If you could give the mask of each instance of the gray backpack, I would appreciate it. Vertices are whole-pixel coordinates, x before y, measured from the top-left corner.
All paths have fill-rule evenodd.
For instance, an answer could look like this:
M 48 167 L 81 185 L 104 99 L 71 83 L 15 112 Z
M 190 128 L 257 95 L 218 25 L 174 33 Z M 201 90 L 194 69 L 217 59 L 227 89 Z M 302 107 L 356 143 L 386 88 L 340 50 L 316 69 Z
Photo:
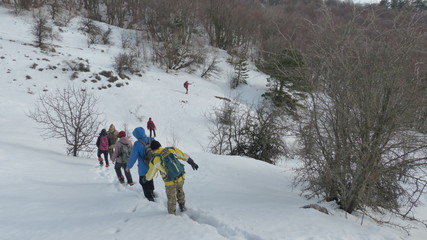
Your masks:
M 121 142 L 121 146 L 119 150 L 119 158 L 120 158 L 122 162 L 127 163 L 129 158 L 131 154 L 131 149 L 130 144 L 122 143 Z
M 154 153 L 150 146 L 151 141 L 149 137 L 148 140 L 149 142 L 147 143 L 144 141 L 140 139 L 137 140 L 142 143 L 144 146 L 144 157 L 143 159 L 144 161 L 147 165 L 147 167 L 152 160 L 154 156 Z

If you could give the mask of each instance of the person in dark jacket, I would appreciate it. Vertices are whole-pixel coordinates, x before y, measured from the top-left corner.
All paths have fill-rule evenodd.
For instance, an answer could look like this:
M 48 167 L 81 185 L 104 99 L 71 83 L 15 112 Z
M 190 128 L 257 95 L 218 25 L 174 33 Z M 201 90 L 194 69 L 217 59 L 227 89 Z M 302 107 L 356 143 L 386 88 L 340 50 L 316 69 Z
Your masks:
M 141 181 L 146 174 L 148 170 L 148 166 L 144 160 L 145 152 L 145 145 L 141 142 L 143 142 L 149 146 L 149 143 L 155 139 L 151 138 L 148 138 L 145 133 L 145 129 L 142 127 L 136 127 L 132 133 L 132 135 L 138 140 L 134 142 L 132 150 L 127 166 L 126 171 L 130 171 L 130 170 L 138 160 L 138 165 L 139 183 L 141 184 L 145 197 L 150 201 L 154 201 L 155 194 L 154 193 L 154 184 L 153 180 L 149 181 Z
M 98 149 L 97 154 L 100 165 L 103 165 L 103 161 L 105 158 L 106 167 L 109 167 L 108 154 L 109 154 L 108 149 L 110 145 L 110 141 L 108 137 L 107 138 L 107 133 L 106 129 L 102 129 L 97 140 L 96 145 Z M 104 155 L 104 159 L 100 156 L 103 154 Z
M 147 122 L 147 128 L 150 132 L 150 139 L 152 136 L 152 131 L 154 134 L 153 136 L 156 137 L 156 131 L 155 133 L 156 127 L 154 123 L 152 120 L 151 116 Z

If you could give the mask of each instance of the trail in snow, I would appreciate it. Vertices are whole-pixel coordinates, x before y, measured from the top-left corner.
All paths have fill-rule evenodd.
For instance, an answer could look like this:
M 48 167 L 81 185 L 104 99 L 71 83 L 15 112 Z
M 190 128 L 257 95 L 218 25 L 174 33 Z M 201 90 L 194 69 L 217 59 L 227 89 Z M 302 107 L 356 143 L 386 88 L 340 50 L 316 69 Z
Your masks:
M 236 227 L 230 226 L 230 224 L 206 213 L 206 212 L 193 208 L 189 208 L 186 212 L 182 213 L 178 213 L 177 216 L 184 217 L 193 221 L 201 225 L 205 225 L 215 228 L 218 234 L 227 239 L 234 240 L 264 240 L 262 237 L 245 230 L 240 229 Z M 118 182 L 114 169 L 114 165 L 112 164 L 109 169 L 104 166 L 96 166 L 98 175 L 102 178 L 111 183 L 113 188 L 118 192 L 122 192 L 124 191 L 136 193 L 138 197 L 146 201 L 143 196 L 142 191 L 138 183 L 132 186 Z M 167 199 L 165 199 L 160 195 L 156 200 L 155 204 L 165 209 L 167 208 Z M 131 213 L 136 213 L 138 209 L 139 205 L 139 200 L 137 202 L 131 211 Z M 109 233 L 120 233 L 122 228 L 118 227 Z M 129 217 L 120 221 L 124 224 L 128 223 L 132 219 Z M 149 207 L 148 205 L 144 205 L 144 207 Z

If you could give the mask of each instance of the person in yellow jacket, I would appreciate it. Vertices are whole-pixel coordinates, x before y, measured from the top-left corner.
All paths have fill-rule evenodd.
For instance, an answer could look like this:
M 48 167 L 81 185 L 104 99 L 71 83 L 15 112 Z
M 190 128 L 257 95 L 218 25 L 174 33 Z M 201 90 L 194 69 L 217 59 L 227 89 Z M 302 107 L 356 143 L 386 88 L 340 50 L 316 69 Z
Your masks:
M 150 148 L 154 151 L 155 156 L 149 165 L 149 169 L 143 181 L 151 181 L 159 170 L 165 183 L 167 199 L 168 211 L 169 214 L 176 214 L 176 203 L 178 202 L 181 212 L 186 211 L 185 202 L 185 194 L 183 188 L 185 176 L 184 172 L 174 180 L 171 181 L 167 180 L 167 173 L 165 168 L 161 162 L 161 156 L 160 154 L 164 149 L 158 141 L 155 140 L 151 142 Z M 190 157 L 179 149 L 175 147 L 167 148 L 170 152 L 174 154 L 176 158 L 180 160 L 185 161 L 190 164 L 193 170 L 197 170 L 199 167 Z

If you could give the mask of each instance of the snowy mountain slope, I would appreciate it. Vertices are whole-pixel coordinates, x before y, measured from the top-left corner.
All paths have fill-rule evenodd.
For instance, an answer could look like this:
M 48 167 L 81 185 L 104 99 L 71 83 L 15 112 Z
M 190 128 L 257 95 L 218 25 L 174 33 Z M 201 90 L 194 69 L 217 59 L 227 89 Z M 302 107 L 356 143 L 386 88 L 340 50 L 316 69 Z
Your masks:
M 300 208 L 316 200 L 306 200 L 299 196 L 299 189 L 292 189 L 293 168 L 297 163 L 291 160 L 285 161 L 282 167 L 274 166 L 250 158 L 212 155 L 206 151 L 209 141 L 209 123 L 205 116 L 213 106 L 218 106 L 222 102 L 214 96 L 230 97 L 240 95 L 243 100 L 249 104 L 257 101 L 265 89 L 266 76 L 252 68 L 248 85 L 231 92 L 227 86 L 227 75 L 233 68 L 224 61 L 228 57 L 220 51 L 222 72 L 212 80 L 206 80 L 184 72 L 167 73 L 154 66 L 146 66 L 141 76 L 132 76 L 130 80 L 118 80 L 129 85 L 107 88 L 108 81 L 104 78 L 92 83 L 93 74 L 110 69 L 115 55 L 120 52 L 119 35 L 122 30 L 114 28 L 114 46 L 95 45 L 87 49 L 86 38 L 78 30 L 78 19 L 60 33 L 62 40 L 53 42 L 55 52 L 45 53 L 31 46 L 32 38 L 29 32 L 31 21 L 27 16 L 13 16 L 5 7 L 0 7 L 0 135 L 0 239 L 66 240 L 71 239 L 206 239 L 210 240 L 225 239 L 259 240 L 278 239 L 368 239 L 410 239 L 419 240 L 427 238 L 427 230 L 415 224 L 418 228 L 410 237 L 395 229 L 376 225 L 362 216 L 344 214 L 332 204 L 320 203 L 331 212 L 329 216 L 314 210 Z M 187 176 L 184 188 L 189 212 L 175 216 L 167 215 L 164 186 L 160 177 L 155 178 L 156 193 L 160 196 L 155 204 L 144 200 L 140 185 L 126 186 L 119 184 L 113 168 L 98 167 L 95 153 L 76 158 L 65 155 L 64 142 L 59 139 L 42 139 L 35 123 L 25 116 L 39 95 L 46 90 L 52 92 L 69 84 L 86 87 L 100 98 L 99 108 L 104 114 L 107 124 L 114 123 L 118 129 L 123 129 L 123 124 L 127 124 L 130 130 L 138 126 L 144 126 L 148 117 L 152 117 L 158 127 L 157 138 L 164 146 L 174 144 L 189 154 L 201 168 L 195 172 L 186 164 Z M 63 71 L 70 61 L 80 59 L 89 62 L 91 72 L 79 74 L 78 78 L 71 80 L 72 71 Z M 186 80 L 193 82 L 187 96 L 181 84 Z M 419 207 L 419 213 L 427 218 L 425 207 Z M 132 168 L 132 177 L 137 181 L 137 170 Z M 139 121 L 136 116 L 143 116 L 143 122 Z

